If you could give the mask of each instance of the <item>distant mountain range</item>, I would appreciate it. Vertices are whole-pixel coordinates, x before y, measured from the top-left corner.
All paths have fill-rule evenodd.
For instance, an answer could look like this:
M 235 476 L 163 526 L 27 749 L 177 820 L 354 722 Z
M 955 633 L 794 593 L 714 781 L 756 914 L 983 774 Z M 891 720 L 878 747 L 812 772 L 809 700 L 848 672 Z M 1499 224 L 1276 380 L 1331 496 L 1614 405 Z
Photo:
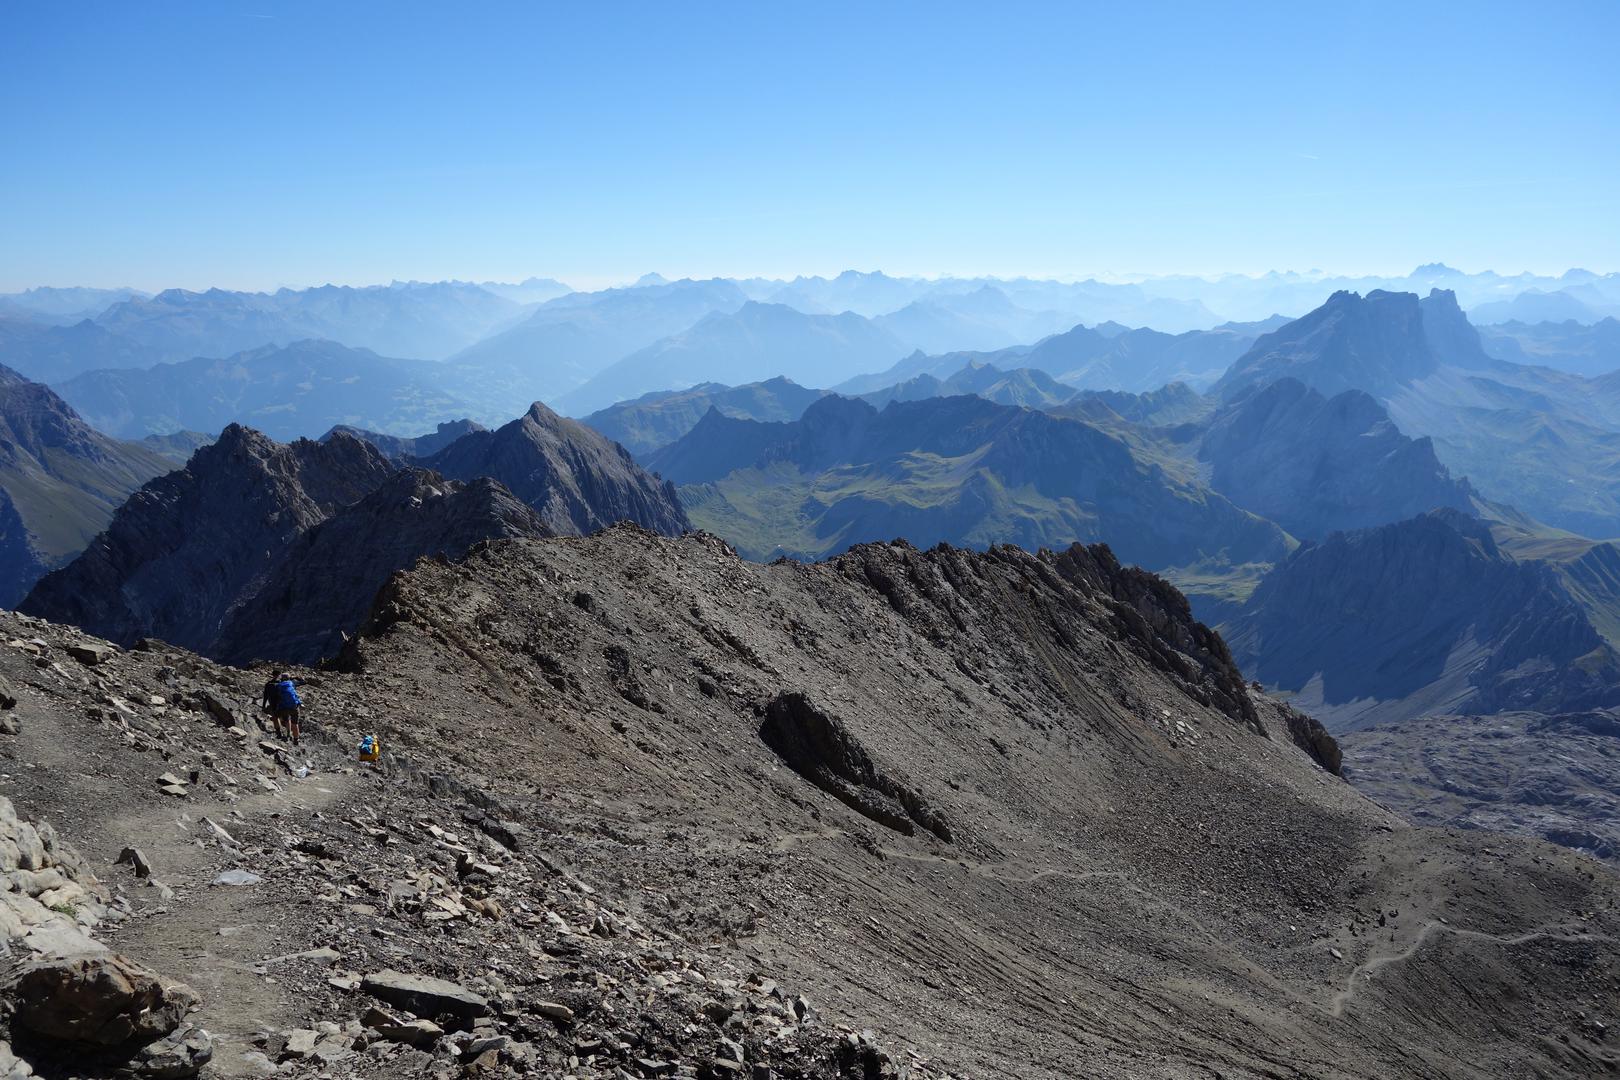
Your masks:
M 647 465 L 677 484 L 694 524 L 720 534 L 750 558 L 818 557 L 876 537 L 904 536 L 922 547 L 942 540 L 971 547 L 1013 542 L 1030 550 L 1105 537 L 1122 558 L 1151 568 L 1183 565 L 1209 559 L 1267 563 L 1283 557 L 1291 543 L 1280 528 L 1233 506 L 1229 501 L 1137 458 L 1127 444 L 1088 424 L 966 396 L 891 403 L 884 409 L 832 395 L 811 405 L 798 422 L 770 423 L 729 418 L 713 409 L 683 438 L 647 457 Z
M 775 373 L 801 383 L 834 382 L 894 361 L 907 352 L 909 346 L 878 323 L 849 312 L 838 315 L 809 315 L 782 305 L 749 301 L 733 312 L 713 312 L 686 331 L 631 354 L 559 399 L 561 408 L 572 413 L 592 412 L 618 401 L 656 390 L 689 386 L 703 382 L 746 383 Z
M 1609 317 L 1590 325 L 1573 321 L 1528 323 L 1510 322 L 1482 328 L 1480 332 L 1482 346 L 1491 357 L 1520 364 L 1544 366 L 1588 377 L 1596 377 L 1620 370 L 1620 319 Z
M 80 322 L 62 326 L 14 322 L 0 328 L 0 359 L 32 378 L 55 384 L 87 370 L 148 366 L 203 357 L 218 358 L 249 350 L 310 339 L 326 339 L 388 355 L 438 360 L 521 318 L 525 305 L 471 285 L 451 283 L 406 283 L 362 288 L 327 286 L 302 290 L 283 289 L 273 293 L 245 293 L 214 289 L 198 293 L 173 288 L 150 297 L 131 296 Z
M 354 349 L 329 341 L 310 340 L 249 350 L 221 359 L 197 359 L 139 369 L 111 369 L 86 372 L 57 384 L 59 393 L 99 429 L 128 438 L 181 429 L 217 431 L 232 423 L 246 423 L 278 440 L 296 439 L 343 425 L 394 433 L 428 429 L 446 417 L 469 415 L 472 406 L 442 388 L 441 365 L 383 357 L 366 349 Z

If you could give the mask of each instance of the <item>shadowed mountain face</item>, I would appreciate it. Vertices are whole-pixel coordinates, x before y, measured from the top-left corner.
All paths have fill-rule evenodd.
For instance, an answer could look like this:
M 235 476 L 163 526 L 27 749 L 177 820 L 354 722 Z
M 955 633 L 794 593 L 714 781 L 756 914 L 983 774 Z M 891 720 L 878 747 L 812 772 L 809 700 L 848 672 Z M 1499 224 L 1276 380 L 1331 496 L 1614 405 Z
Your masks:
M 691 528 L 672 485 L 644 471 L 624 448 L 575 420 L 565 419 L 537 402 L 524 416 L 497 429 L 468 434 L 437 453 L 421 460 L 422 466 L 466 482 L 485 476 L 501 482 L 535 511 L 548 528 L 559 535 L 584 534 L 626 520 L 658 533 L 677 535 Z
M 498 482 L 485 478 L 462 484 L 427 471 L 407 468 L 390 476 L 377 489 L 294 538 L 253 595 L 231 609 L 211 652 L 229 662 L 246 663 L 261 659 L 310 664 L 336 653 L 370 610 L 377 591 L 393 572 L 409 568 L 424 555 L 459 558 L 476 543 L 493 539 L 549 535 L 539 516 Z
M 1298 538 L 1321 538 L 1329 533 L 1403 520 L 1443 506 L 1469 511 L 1474 496 L 1466 481 L 1453 479 L 1435 457 L 1431 440 L 1404 437 L 1373 398 L 1357 390 L 1346 391 L 1329 400 L 1290 377 L 1250 394 L 1216 414 L 1202 441 L 1197 456 L 1211 466 L 1211 486 L 1245 508 L 1277 522 Z
M 1184 482 L 1137 458 L 1123 441 L 1087 424 L 965 396 L 892 403 L 880 412 L 864 402 L 834 396 L 813 404 L 798 422 L 773 424 L 731 419 L 712 411 L 686 437 L 651 456 L 648 464 L 679 484 L 692 519 L 754 558 L 828 553 L 877 536 L 901 535 L 921 544 L 942 540 L 977 546 L 1009 541 L 1030 549 L 1104 537 L 1125 559 L 1157 568 L 1217 557 L 1243 562 L 1277 559 L 1288 549 L 1282 530 L 1232 506 L 1225 498 Z
M 1262 580 L 1240 613 L 1220 627 L 1242 669 L 1268 685 L 1290 693 L 1298 705 L 1338 731 L 1432 713 L 1517 709 L 1550 712 L 1620 705 L 1620 660 L 1548 565 L 1515 561 L 1500 551 L 1485 525 L 1457 511 L 1442 510 L 1401 523 L 1333 536 L 1298 550 Z
M 116 508 L 143 483 L 172 469 L 174 463 L 155 447 L 116 441 L 94 430 L 51 390 L 0 365 L 0 607 L 13 607 L 42 575 L 76 555 L 107 524 Z
M 155 637 L 199 651 L 210 651 L 231 611 L 256 591 L 291 543 L 304 532 L 377 488 L 394 469 L 375 449 L 357 439 L 340 436 L 324 444 L 303 440 L 283 446 L 257 432 L 232 424 L 215 443 L 196 452 L 186 467 L 146 484 L 119 509 L 105 531 L 75 561 L 39 582 L 18 609 L 82 628 L 126 645 L 142 637 Z
M 709 382 L 682 391 L 659 391 L 616 404 L 583 417 L 580 422 L 626 447 L 633 455 L 645 455 L 675 441 L 692 429 L 712 406 L 726 416 L 765 421 L 796 421 L 808 406 L 828 392 L 804 387 L 789 379 L 780 377 L 734 387 Z
M 335 426 L 320 439 L 324 442 L 341 433 L 353 436 L 371 444 L 390 460 L 404 462 L 414 458 L 430 456 L 467 434 L 488 429 L 470 419 L 438 423 L 435 432 L 421 436 L 409 437 L 383 434 L 342 425 Z
M 468 408 L 453 394 L 440 388 L 439 364 L 388 358 L 328 341 L 309 340 L 282 347 L 264 346 L 221 359 L 196 359 L 144 369 L 92 370 L 59 384 L 63 396 L 100 429 L 129 437 L 182 429 L 216 431 L 235 421 L 281 440 L 315 436 L 339 424 L 396 432 L 421 430 Z

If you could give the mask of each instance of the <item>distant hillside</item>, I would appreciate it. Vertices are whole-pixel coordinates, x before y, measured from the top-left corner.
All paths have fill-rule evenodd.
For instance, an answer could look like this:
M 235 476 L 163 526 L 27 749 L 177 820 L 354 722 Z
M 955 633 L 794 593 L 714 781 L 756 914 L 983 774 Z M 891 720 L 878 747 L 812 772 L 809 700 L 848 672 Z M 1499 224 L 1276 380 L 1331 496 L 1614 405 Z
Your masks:
M 1052 408 L 1069 400 L 1079 393 L 1072 387 L 1058 382 L 1044 372 L 1034 368 L 1001 369 L 989 363 L 970 361 L 958 371 L 942 380 L 930 374 L 922 374 L 895 385 L 857 396 L 879 408 L 892 401 L 910 401 L 965 394 L 973 394 L 1001 404 L 1038 408 Z
M 712 410 L 686 437 L 648 457 L 648 465 L 676 483 L 694 524 L 722 536 L 750 558 L 817 557 L 875 537 L 903 536 L 922 547 L 942 540 L 972 546 L 1014 542 L 1030 550 L 1104 537 L 1125 560 L 1156 568 L 1208 558 L 1244 562 L 1275 560 L 1287 552 L 1288 540 L 1278 527 L 1239 510 L 1222 496 L 1183 482 L 1136 458 L 1127 444 L 1087 424 L 965 396 L 892 403 L 880 411 L 863 402 L 835 396 L 814 403 L 798 422 L 770 424 L 732 419 Z
M 443 420 L 468 414 L 468 404 L 442 389 L 438 364 L 394 359 L 327 341 L 309 341 L 253 349 L 222 359 L 197 359 L 143 369 L 92 370 L 58 384 L 62 396 L 99 428 L 128 438 L 181 429 L 216 431 L 232 423 L 245 423 L 279 440 L 316 436 L 339 424 L 395 434 L 424 430 Z
M 153 296 L 131 296 L 73 325 L 36 327 L 29 333 L 0 335 L 0 359 L 32 377 L 55 385 L 86 371 L 184 362 L 199 357 L 214 358 L 312 339 L 332 340 L 356 349 L 371 349 L 385 355 L 438 360 L 520 316 L 524 306 L 471 285 L 440 282 L 354 288 L 333 286 L 268 293 L 246 293 L 215 289 L 200 292 L 172 289 Z
M 1512 322 L 1481 328 L 1480 333 L 1483 346 L 1488 354 L 1499 359 L 1521 364 L 1534 364 L 1589 377 L 1594 377 L 1620 371 L 1620 319 L 1609 317 L 1590 325 L 1573 321 L 1528 323 Z
M 52 390 L 0 365 L 0 607 L 13 607 L 42 575 L 76 556 L 107 524 L 116 508 L 139 486 L 175 467 L 161 447 L 116 441 L 91 428 Z

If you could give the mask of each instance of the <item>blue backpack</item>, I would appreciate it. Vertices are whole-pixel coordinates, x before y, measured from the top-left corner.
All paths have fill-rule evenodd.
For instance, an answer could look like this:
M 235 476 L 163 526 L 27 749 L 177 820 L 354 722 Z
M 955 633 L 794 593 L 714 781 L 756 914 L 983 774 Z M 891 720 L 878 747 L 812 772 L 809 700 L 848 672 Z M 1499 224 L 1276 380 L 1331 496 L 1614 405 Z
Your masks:
M 276 683 L 277 694 L 276 703 L 278 710 L 289 711 L 301 706 L 301 700 L 292 681 L 288 680 Z

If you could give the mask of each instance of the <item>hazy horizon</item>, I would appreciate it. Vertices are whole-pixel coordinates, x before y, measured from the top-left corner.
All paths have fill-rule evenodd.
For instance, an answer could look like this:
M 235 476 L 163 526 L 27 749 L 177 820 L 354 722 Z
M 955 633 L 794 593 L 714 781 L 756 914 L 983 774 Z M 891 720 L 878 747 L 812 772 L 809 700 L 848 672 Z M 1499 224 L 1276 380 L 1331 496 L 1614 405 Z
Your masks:
M 890 274 L 1100 279 L 1313 267 L 1399 273 L 1433 260 L 1502 271 L 1619 267 L 1620 83 L 1605 51 L 1620 30 L 1620 7 L 1567 4 L 1557 20 L 1517 5 L 1476 6 L 1470 16 L 1387 3 L 1324 10 L 1265 4 L 1229 11 L 1182 5 L 1143 9 L 1022 4 L 990 17 L 967 5 L 830 6 L 804 13 L 726 4 L 698 9 L 569 9 L 510 5 L 451 12 L 418 5 L 274 5 L 178 3 L 155 8 L 11 9 L 0 43 L 0 94 L 12 108 L 0 202 L 10 210 L 0 291 L 53 282 L 102 286 L 272 289 L 282 282 L 558 278 L 580 289 L 633 280 L 651 266 L 667 276 L 782 276 L 882 265 Z
M 1052 274 L 972 272 L 900 272 L 886 267 L 819 269 L 782 273 L 761 273 L 694 270 L 686 273 L 664 273 L 655 269 L 626 275 L 593 277 L 561 272 L 536 271 L 503 277 L 487 275 L 342 280 L 316 279 L 258 284 L 214 281 L 146 284 L 129 281 L 66 280 L 4 283 L 10 279 L 0 279 L 0 294 L 15 294 L 39 288 L 131 289 L 153 295 L 173 288 L 195 293 L 213 289 L 249 293 L 273 293 L 283 288 L 295 291 L 324 287 L 361 288 L 451 283 L 516 285 L 531 279 L 556 281 L 582 293 L 633 287 L 643 278 L 654 273 L 670 282 L 685 280 L 752 280 L 790 282 L 797 278 L 831 280 L 844 273 L 882 274 L 891 278 L 934 282 L 1031 280 L 1070 283 L 1093 281 L 1109 284 L 1127 284 L 1184 279 L 1211 282 L 1234 279 L 1254 281 L 1273 275 L 1309 280 L 1397 279 L 1407 277 L 1422 266 L 1441 264 L 1463 275 L 1495 274 L 1509 280 L 1524 277 L 1556 279 L 1573 272 L 1587 272 L 1600 276 L 1620 273 L 1620 269 L 1590 266 L 1540 267 L 1505 270 L 1497 266 L 1463 267 L 1440 257 L 1410 267 L 1348 270 L 1313 268 L 1305 270 L 1279 268 L 1254 271 L 1168 271 L 1160 273 L 1085 272 L 1080 271 Z

